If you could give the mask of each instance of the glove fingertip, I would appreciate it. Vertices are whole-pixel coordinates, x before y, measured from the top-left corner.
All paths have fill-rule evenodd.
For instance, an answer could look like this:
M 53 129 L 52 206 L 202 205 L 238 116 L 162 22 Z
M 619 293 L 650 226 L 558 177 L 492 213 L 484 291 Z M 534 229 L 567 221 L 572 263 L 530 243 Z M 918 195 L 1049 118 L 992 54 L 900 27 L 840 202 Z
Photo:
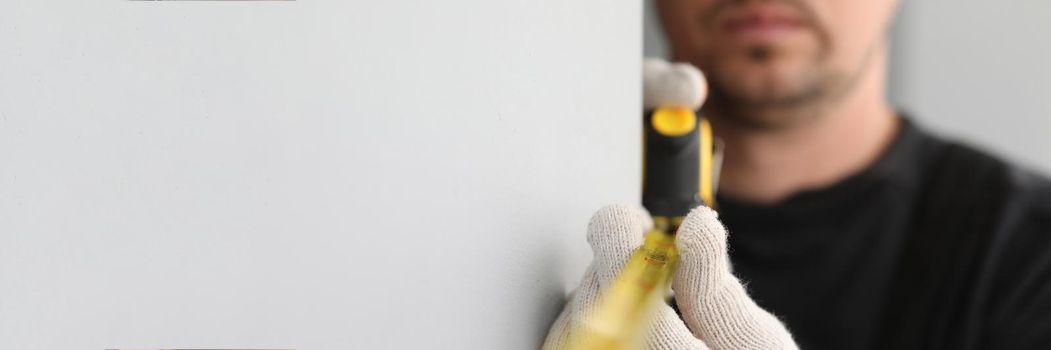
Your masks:
M 689 239 L 702 238 L 706 236 L 716 236 L 715 238 L 725 237 L 727 231 L 719 220 L 718 213 L 714 210 L 703 205 L 692 210 L 687 216 L 680 227 L 678 232 L 681 237 Z
M 689 262 L 712 264 L 718 264 L 725 258 L 727 246 L 727 231 L 719 220 L 718 215 L 714 210 L 706 207 L 697 207 L 690 212 L 677 232 L 676 244 L 683 259 Z
M 648 225 L 653 226 L 646 212 L 635 206 L 622 203 L 615 203 L 602 208 L 593 215 L 589 223 L 587 233 L 587 239 L 593 248 L 600 248 L 596 245 L 602 244 L 611 240 L 622 241 L 641 242 L 644 230 Z
M 594 215 L 588 228 L 587 239 L 592 248 L 600 284 L 604 284 L 613 279 L 617 272 L 621 270 L 635 249 L 641 245 L 643 240 L 645 223 L 643 219 L 645 212 L 633 205 L 623 204 L 614 204 L 603 208 Z

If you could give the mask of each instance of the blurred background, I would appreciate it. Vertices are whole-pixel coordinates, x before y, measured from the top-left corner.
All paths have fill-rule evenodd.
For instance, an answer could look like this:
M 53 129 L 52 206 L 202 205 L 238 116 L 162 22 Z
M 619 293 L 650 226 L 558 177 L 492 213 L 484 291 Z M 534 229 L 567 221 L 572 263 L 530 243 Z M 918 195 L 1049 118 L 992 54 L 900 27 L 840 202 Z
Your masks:
M 1051 59 L 1051 2 L 1034 0 L 987 1 L 973 0 L 928 0 L 924 1 L 904 1 L 892 34 L 892 59 L 889 93 L 893 102 L 922 125 L 944 136 L 967 141 L 1022 165 L 1046 174 L 1051 173 L 1051 74 L 1047 66 Z M 652 1 L 645 1 L 644 55 L 664 57 L 666 47 Z

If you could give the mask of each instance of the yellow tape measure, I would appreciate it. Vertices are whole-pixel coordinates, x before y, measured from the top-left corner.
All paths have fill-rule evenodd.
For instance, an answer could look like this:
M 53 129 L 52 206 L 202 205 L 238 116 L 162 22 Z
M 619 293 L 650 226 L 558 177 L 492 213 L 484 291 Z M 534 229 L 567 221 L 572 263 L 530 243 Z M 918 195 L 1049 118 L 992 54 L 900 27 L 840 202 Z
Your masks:
M 654 226 L 646 235 L 643 245 L 635 251 L 620 273 L 602 294 L 592 314 L 586 317 L 586 323 L 578 325 L 571 333 L 567 349 L 576 350 L 621 350 L 634 349 L 642 344 L 645 330 L 655 308 L 668 294 L 670 284 L 677 268 L 679 257 L 675 241 L 675 234 L 685 216 L 653 216 Z M 662 108 L 655 110 L 651 120 L 653 130 L 667 137 L 682 137 L 692 132 L 699 126 L 699 164 L 698 195 L 705 205 L 713 207 L 715 203 L 714 196 L 715 189 L 714 144 L 711 124 L 705 119 L 698 119 L 692 110 L 681 108 Z

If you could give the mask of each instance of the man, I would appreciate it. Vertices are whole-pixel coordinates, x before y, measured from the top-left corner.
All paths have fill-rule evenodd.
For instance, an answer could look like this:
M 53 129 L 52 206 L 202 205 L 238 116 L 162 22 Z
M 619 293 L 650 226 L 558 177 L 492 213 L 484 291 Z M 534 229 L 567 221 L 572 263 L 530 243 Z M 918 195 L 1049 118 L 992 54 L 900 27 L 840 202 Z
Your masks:
M 655 0 L 675 61 L 691 62 L 707 74 L 711 94 L 702 111 L 726 145 L 718 198 L 718 215 L 705 208 L 695 210 L 680 229 L 677 241 L 683 261 L 673 285 L 683 322 L 668 308 L 660 309 L 647 341 L 650 348 L 669 349 L 801 348 L 806 349 L 1051 349 L 1051 188 L 1047 181 L 1019 170 L 981 152 L 938 139 L 895 112 L 884 95 L 888 54 L 887 31 L 898 3 L 894 0 L 841 1 L 835 0 L 734 1 L 730 0 Z M 647 226 L 645 213 L 627 206 L 612 206 L 597 213 L 589 227 L 588 238 L 595 251 L 595 261 L 574 297 L 549 334 L 546 346 L 555 348 L 576 323 L 583 323 L 598 291 L 619 269 Z

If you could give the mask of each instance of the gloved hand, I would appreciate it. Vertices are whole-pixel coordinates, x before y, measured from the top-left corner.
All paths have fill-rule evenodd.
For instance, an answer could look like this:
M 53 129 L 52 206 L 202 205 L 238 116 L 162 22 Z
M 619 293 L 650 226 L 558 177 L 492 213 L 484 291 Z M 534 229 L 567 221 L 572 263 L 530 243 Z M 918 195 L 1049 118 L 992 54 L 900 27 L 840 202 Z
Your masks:
M 646 344 L 649 349 L 675 350 L 688 349 L 798 349 L 792 337 L 779 320 L 761 308 L 750 298 L 737 278 L 732 274 L 726 246 L 727 234 L 715 211 L 705 207 L 698 207 L 690 213 L 678 230 L 676 241 L 680 256 L 680 262 L 672 286 L 678 306 L 683 314 L 684 323 L 667 304 L 661 302 L 648 331 Z M 628 260 L 636 248 L 642 244 L 644 234 L 653 225 L 650 216 L 643 209 L 629 205 L 611 205 L 600 210 L 592 218 L 588 227 L 587 239 L 594 253 L 593 263 L 587 270 L 579 287 L 551 328 L 544 345 L 545 350 L 564 349 L 570 331 L 585 323 L 597 303 L 600 291 L 609 285 Z

